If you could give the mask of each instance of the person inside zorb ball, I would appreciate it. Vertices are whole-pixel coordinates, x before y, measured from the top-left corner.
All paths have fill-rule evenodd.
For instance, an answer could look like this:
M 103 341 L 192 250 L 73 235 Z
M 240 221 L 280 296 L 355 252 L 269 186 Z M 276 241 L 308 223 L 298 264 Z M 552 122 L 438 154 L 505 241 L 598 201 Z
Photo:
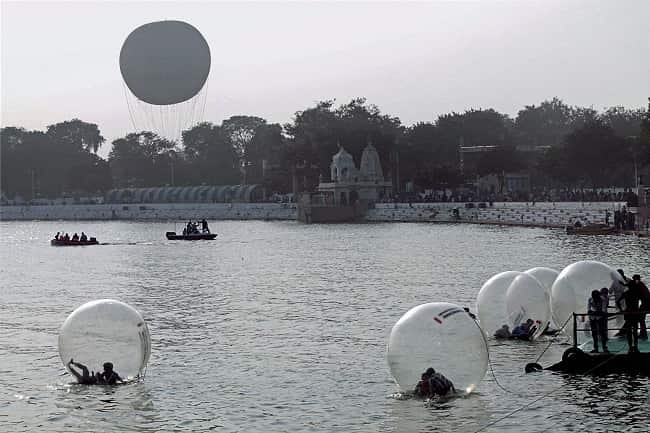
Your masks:
M 416 306 L 403 315 L 392 328 L 387 349 L 387 360 L 391 374 L 402 392 L 426 398 L 459 394 L 468 394 L 472 392 L 485 375 L 487 367 L 487 350 L 483 334 L 477 324 L 462 307 L 451 303 L 437 302 Z
M 141 314 L 134 308 L 120 301 L 106 299 L 89 302 L 81 306 L 71 313 L 62 325 L 59 335 L 59 354 L 66 369 L 76 378 L 78 383 L 89 385 L 113 385 L 142 378 L 150 356 L 151 342 L 148 327 Z

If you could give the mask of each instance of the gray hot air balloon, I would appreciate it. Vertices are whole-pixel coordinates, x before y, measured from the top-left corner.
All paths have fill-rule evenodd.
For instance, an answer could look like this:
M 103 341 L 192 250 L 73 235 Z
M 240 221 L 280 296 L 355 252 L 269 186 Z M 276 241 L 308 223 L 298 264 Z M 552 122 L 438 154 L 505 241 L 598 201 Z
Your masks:
M 119 61 L 121 73 L 127 88 L 136 99 L 130 101 L 127 93 L 127 103 L 136 129 L 147 129 L 176 140 L 180 135 L 180 131 L 200 119 L 202 107 L 205 102 L 205 88 L 210 69 L 211 59 L 210 50 L 206 40 L 196 28 L 189 24 L 181 21 L 160 21 L 142 25 L 131 32 L 126 39 L 121 49 Z

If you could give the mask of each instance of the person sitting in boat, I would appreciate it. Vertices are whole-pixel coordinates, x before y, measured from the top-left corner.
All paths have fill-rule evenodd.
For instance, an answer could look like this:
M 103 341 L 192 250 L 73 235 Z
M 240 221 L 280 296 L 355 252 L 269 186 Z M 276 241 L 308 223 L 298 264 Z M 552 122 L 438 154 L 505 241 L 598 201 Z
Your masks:
M 494 333 L 494 338 L 499 339 L 507 339 L 511 338 L 511 333 L 507 324 L 504 324 L 503 326 Z
M 574 224 L 574 227 L 579 228 L 583 227 L 583 224 L 579 221 L 581 220 L 577 219 Z
M 98 384 L 99 380 L 98 379 L 100 375 L 95 375 L 95 373 L 89 374 L 88 368 L 84 365 L 80 363 L 77 363 L 71 358 L 67 365 L 70 371 L 75 377 L 79 384 L 90 385 Z M 73 367 L 74 366 L 81 369 L 82 373 L 77 372 Z
M 608 353 L 607 344 L 606 321 L 607 320 L 606 311 L 600 290 L 593 290 L 588 301 L 588 307 L 589 321 L 593 342 L 593 349 L 591 353 L 599 353 L 599 346 L 598 342 L 600 337 L 603 349 L 603 352 Z
M 68 233 L 65 233 L 64 237 L 63 235 L 63 240 L 65 241 L 69 241 L 70 239 L 70 237 Z
M 414 392 L 415 395 L 422 398 L 431 398 L 436 395 L 443 396 L 447 395 L 451 391 L 455 392 L 454 384 L 441 374 L 436 372 L 433 368 L 429 368 L 421 375 L 421 379 L 416 386 Z
M 79 239 L 79 237 L 77 233 L 74 233 L 73 238 L 72 236 L 72 241 L 78 241 Z
M 86 242 L 87 240 L 87 235 L 83 232 L 82 232 L 79 240 L 82 242 Z
M 207 221 L 204 219 L 203 218 L 201 222 L 202 228 L 202 232 L 205 233 L 210 233 L 210 232 Z
M 55 240 L 59 240 L 60 232 L 57 232 L 54 238 Z

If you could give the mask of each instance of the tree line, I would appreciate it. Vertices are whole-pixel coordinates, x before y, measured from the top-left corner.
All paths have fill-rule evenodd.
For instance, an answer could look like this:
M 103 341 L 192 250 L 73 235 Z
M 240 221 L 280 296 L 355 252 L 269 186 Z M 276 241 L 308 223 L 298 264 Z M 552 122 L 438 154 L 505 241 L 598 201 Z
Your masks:
M 493 109 L 474 109 L 441 115 L 435 120 L 405 126 L 398 117 L 386 114 L 362 97 L 340 105 L 333 100 L 323 101 L 296 113 L 291 122 L 281 126 L 256 116 L 233 116 L 219 124 L 204 122 L 185 130 L 179 143 L 164 138 L 151 131 L 135 132 L 114 140 L 107 160 L 98 156 L 97 151 L 105 142 L 98 125 L 75 119 L 48 126 L 46 131 L 31 131 L 16 126 L 1 129 L 1 187 L 4 198 L 24 198 L 98 195 L 111 188 L 134 187 L 209 185 L 249 183 L 263 184 L 269 192 L 290 193 L 296 185 L 305 191 L 314 188 L 323 177 L 327 180 L 332 156 L 341 145 L 351 153 L 358 166 L 364 147 L 371 142 L 378 151 L 385 175 L 402 192 L 407 182 L 415 190 L 455 188 L 476 177 L 493 174 L 503 181 L 504 173 L 522 171 L 530 172 L 533 188 L 593 188 L 611 186 L 634 186 L 634 168 L 650 164 L 650 114 L 647 110 L 612 107 L 600 112 L 590 108 L 569 106 L 557 98 L 521 108 L 514 119 Z M 481 152 L 471 166 L 461 167 L 460 147 L 491 146 L 489 152 Z

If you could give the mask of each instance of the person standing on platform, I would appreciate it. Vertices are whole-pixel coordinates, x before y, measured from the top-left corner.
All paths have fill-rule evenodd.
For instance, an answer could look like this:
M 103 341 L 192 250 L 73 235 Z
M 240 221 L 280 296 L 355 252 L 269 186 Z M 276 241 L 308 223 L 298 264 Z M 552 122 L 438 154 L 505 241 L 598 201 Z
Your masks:
M 625 322 L 623 326 L 625 330 L 629 348 L 628 353 L 638 353 L 638 333 L 639 311 L 639 303 L 641 296 L 639 285 L 634 283 L 630 283 L 627 290 L 617 302 L 617 306 L 621 309 L 621 302 L 625 302 L 624 316 Z
M 646 312 L 650 310 L 650 292 L 648 288 L 641 280 L 640 275 L 636 274 L 632 276 L 632 280 L 638 287 L 640 294 L 641 302 L 639 319 L 640 329 L 639 334 L 639 338 L 643 340 L 648 340 L 647 328 L 646 321 Z
M 598 340 L 601 340 L 604 353 L 608 353 L 607 344 L 607 338 L 605 325 L 606 323 L 606 314 L 604 310 L 604 303 L 600 291 L 596 290 L 593 290 L 588 301 L 588 309 L 590 326 L 593 340 L 593 349 L 590 353 L 598 353 L 599 349 Z

